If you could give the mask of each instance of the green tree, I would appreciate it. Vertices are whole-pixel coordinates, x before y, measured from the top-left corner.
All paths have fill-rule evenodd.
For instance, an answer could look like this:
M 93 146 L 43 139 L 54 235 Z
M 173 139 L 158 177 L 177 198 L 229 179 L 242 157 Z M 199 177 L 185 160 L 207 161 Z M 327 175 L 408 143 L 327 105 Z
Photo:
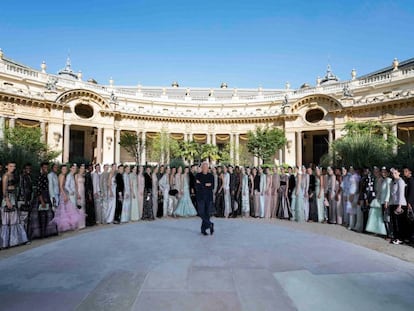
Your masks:
M 372 167 L 375 165 L 386 165 L 394 158 L 393 149 L 397 146 L 402 143 L 392 132 L 391 127 L 388 125 L 373 121 L 359 123 L 353 122 L 349 122 L 344 126 L 345 135 L 331 143 L 330 147 L 331 151 L 321 159 L 322 165 L 328 165 L 332 164 L 336 166 L 346 165 L 347 166 L 351 165 L 355 167 Z
M 5 136 L 5 140 L 0 142 L 0 163 L 5 163 L 10 160 L 16 161 L 17 170 L 20 171 L 25 163 L 32 163 L 34 177 L 36 177 L 38 173 L 40 164 L 43 160 L 49 162 L 55 159 L 61 153 L 58 151 L 52 151 L 46 143 L 42 141 L 42 137 L 40 128 L 13 127 L 15 128 L 6 128 L 4 132 Z
M 220 159 L 219 150 L 217 146 L 212 144 L 203 144 L 201 147 L 201 151 L 200 156 L 201 160 L 203 160 L 207 159 L 210 161 L 214 161 L 214 162 Z
M 50 161 L 56 158 L 61 152 L 51 150 L 47 143 L 42 141 L 42 135 L 40 127 L 29 128 L 31 127 L 22 127 L 19 126 L 11 128 L 5 128 L 5 138 L 7 142 L 11 147 L 15 149 L 19 149 L 28 154 L 32 154 L 36 156 L 39 161 Z M 2 148 L 6 148 L 8 147 L 5 143 Z
M 224 165 L 230 164 L 230 154 L 231 144 L 227 143 L 229 144 L 225 144 L 220 150 L 219 148 L 220 163 Z
M 257 127 L 255 131 L 249 131 L 247 135 L 248 135 L 247 148 L 249 152 L 260 159 L 265 163 L 274 155 L 276 151 L 280 149 L 286 144 L 287 140 L 285 134 L 283 130 L 276 128 L 267 127 Z
M 151 154 L 151 158 L 158 159 L 159 163 L 164 163 L 168 162 L 170 158 L 175 158 L 181 156 L 180 147 L 178 141 L 174 139 L 164 130 L 160 131 L 162 132 L 157 133 L 155 137 L 151 140 L 150 144 Z
M 200 145 L 194 141 L 181 141 L 180 144 L 181 156 L 186 162 L 191 163 L 200 155 Z
M 249 151 L 246 145 L 247 144 L 240 144 L 238 150 L 235 150 L 235 152 L 239 154 L 239 160 L 240 164 L 244 166 L 248 166 L 252 165 L 252 158 L 253 156 Z
M 141 160 L 141 154 L 145 146 L 142 143 L 142 137 L 135 132 L 122 132 L 120 136 L 120 143 L 119 141 L 120 146 L 124 148 L 134 159 L 136 163 L 136 164 L 140 164 Z

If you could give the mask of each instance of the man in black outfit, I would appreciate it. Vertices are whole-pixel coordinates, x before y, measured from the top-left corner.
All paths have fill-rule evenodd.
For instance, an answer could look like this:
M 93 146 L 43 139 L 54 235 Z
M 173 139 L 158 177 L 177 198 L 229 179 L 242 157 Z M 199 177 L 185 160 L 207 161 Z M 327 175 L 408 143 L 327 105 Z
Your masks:
M 116 185 L 116 204 L 115 215 L 115 219 L 114 224 L 119 224 L 120 222 L 122 210 L 122 205 L 124 193 L 125 185 L 124 187 L 123 175 L 124 171 L 124 167 L 122 164 L 118 166 L 118 172 L 115 177 Z
M 198 209 L 199 214 L 202 219 L 201 232 L 204 236 L 209 234 L 205 231 L 210 228 L 210 234 L 213 235 L 214 231 L 214 224 L 210 220 L 210 214 L 209 210 L 213 200 L 214 177 L 209 171 L 209 166 L 207 162 L 204 162 L 201 167 L 202 171 L 195 176 L 196 194 Z

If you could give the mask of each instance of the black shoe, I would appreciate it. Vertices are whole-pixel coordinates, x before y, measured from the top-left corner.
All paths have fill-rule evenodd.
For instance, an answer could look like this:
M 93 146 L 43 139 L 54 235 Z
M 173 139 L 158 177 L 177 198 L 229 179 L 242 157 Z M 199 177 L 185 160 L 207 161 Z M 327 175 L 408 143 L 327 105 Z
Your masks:
M 213 235 L 214 231 L 214 223 L 211 223 L 210 226 L 210 234 Z
M 201 234 L 205 236 L 209 235 L 208 234 L 206 231 L 202 231 Z

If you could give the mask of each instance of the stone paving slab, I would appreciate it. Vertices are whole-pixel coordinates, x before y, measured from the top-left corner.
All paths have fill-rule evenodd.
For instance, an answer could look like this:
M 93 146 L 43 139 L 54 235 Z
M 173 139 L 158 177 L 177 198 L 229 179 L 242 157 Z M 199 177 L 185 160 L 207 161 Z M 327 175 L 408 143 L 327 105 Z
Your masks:
M 76 309 L 78 311 L 99 310 L 106 311 L 130 310 L 138 295 L 146 276 L 145 274 L 134 274 L 124 271 L 115 271 L 99 282 L 97 286 Z
M 52 242 L 0 260 L 0 310 L 126 310 L 190 310 L 331 310 L 411 310 L 414 305 L 414 264 L 365 248 L 324 236 L 278 225 L 248 220 L 215 219 L 215 236 L 202 236 L 199 232 L 200 222 L 198 218 L 186 219 L 167 219 L 114 226 Z

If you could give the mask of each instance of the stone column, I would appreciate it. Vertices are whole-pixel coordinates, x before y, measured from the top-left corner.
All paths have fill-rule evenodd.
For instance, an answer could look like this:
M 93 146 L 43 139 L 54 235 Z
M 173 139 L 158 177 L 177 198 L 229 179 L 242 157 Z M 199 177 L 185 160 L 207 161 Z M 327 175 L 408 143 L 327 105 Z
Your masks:
M 398 129 L 397 124 L 393 124 L 395 125 L 392 125 L 392 133 L 397 139 L 398 137 Z M 396 155 L 398 151 L 398 146 L 396 145 L 394 146 L 393 147 L 393 154 L 395 154 Z
M 216 145 L 216 135 L 214 132 L 212 135 L 212 144 L 215 145 Z
M 121 131 L 120 129 L 116 129 L 115 132 L 115 163 L 120 164 L 120 146 L 119 141 L 120 143 L 120 137 Z
M 166 134 L 167 138 L 166 145 L 167 150 L 166 155 L 166 162 L 164 163 L 160 163 L 163 164 L 168 164 L 170 161 L 170 144 L 169 146 L 170 138 L 170 134 L 168 131 Z
M 146 132 L 144 131 L 142 131 L 141 136 L 142 134 L 141 141 L 142 146 L 141 153 L 141 165 L 145 165 L 146 161 Z
M 188 134 L 186 133 L 182 134 L 184 135 L 184 141 L 187 142 L 188 140 Z
M 189 141 L 193 141 L 193 133 L 189 133 Z
M 70 141 L 70 124 L 64 124 L 64 135 L 63 140 L 64 144 L 63 149 L 63 163 L 65 163 L 69 162 Z
M 235 149 L 234 147 L 235 155 L 235 164 L 238 165 L 239 165 L 239 145 L 240 147 L 239 140 L 239 133 L 236 133 L 235 136 Z
M 4 116 L 0 116 L 0 141 L 4 140 L 4 134 L 5 124 L 5 120 Z
M 328 141 L 330 145 L 333 141 L 333 129 L 328 129 Z
M 233 166 L 234 163 L 234 138 L 232 133 L 229 134 L 230 138 L 230 161 Z
M 296 164 L 297 166 L 301 166 L 302 164 L 302 131 L 298 131 L 296 134 Z
M 103 163 L 107 164 L 111 164 L 114 163 L 114 147 L 113 147 L 115 143 L 114 136 L 114 129 L 109 127 L 103 129 L 103 142 L 102 159 Z
M 46 125 L 45 121 L 41 120 L 43 121 L 40 121 L 41 136 L 41 140 L 42 142 L 46 142 Z
M 279 161 L 278 165 L 281 166 L 283 163 L 283 151 L 284 150 L 280 149 L 278 151 L 278 161 Z
M 253 159 L 253 164 L 256 168 L 258 166 L 259 162 L 259 161 L 258 157 L 254 156 Z
M 102 127 L 98 127 L 97 130 L 97 138 L 96 161 L 98 163 L 102 163 Z
M 9 123 L 9 128 L 14 128 L 15 126 L 16 118 L 10 118 Z
M 211 144 L 211 133 L 207 133 L 206 136 L 206 142 L 207 144 Z

